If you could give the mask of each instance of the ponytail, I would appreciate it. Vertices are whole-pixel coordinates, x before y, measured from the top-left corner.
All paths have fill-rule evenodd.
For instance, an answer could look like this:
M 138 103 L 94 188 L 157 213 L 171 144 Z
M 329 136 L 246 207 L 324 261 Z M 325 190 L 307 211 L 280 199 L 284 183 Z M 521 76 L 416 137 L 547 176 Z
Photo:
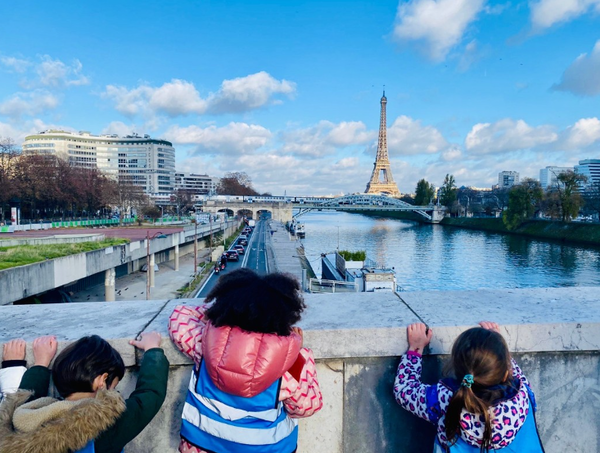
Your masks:
M 461 384 L 452 397 L 446 410 L 445 423 L 445 432 L 450 446 L 458 440 L 462 429 L 461 422 L 463 410 L 476 416 L 474 423 L 479 422 L 484 425 L 480 451 L 487 452 L 492 448 L 492 426 L 493 418 L 490 414 L 490 407 L 501 395 L 501 390 L 496 387 L 500 384 L 507 384 L 511 368 L 510 355 L 505 341 L 499 333 L 479 328 L 472 328 L 462 333 L 455 342 L 452 349 L 451 359 L 446 368 L 446 375 L 450 374 L 459 379 L 464 376 Z
M 477 396 L 471 387 L 461 385 L 451 399 L 448 407 L 446 411 L 445 422 L 446 437 L 451 445 L 455 443 L 460 435 L 461 425 L 460 426 L 461 414 L 463 409 L 473 414 L 479 414 L 483 416 L 484 420 L 484 429 L 481 447 L 481 452 L 488 452 L 491 446 L 492 429 L 489 411 L 489 405 Z

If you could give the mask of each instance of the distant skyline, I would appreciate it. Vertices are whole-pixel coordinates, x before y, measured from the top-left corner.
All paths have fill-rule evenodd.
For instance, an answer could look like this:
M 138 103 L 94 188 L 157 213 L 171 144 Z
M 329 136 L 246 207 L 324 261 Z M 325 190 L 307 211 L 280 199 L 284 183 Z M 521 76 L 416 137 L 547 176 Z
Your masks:
M 126 135 L 134 132 L 174 142 L 178 170 L 220 176 L 227 172 L 243 171 L 250 175 L 257 191 L 276 194 L 323 195 L 363 191 L 371 174 L 376 152 L 380 97 L 386 85 L 389 153 L 394 178 L 402 192 L 412 192 L 421 177 L 440 187 L 446 173 L 454 174 L 457 184 L 487 187 L 497 183 L 499 171 L 515 170 L 523 177 L 539 177 L 539 170 L 550 165 L 573 166 L 583 159 L 600 157 L 600 0 L 538 0 L 501 2 L 480 0 L 280 1 L 154 1 L 57 2 L 25 1 L 0 4 L 3 31 L 0 43 L 0 137 L 12 138 L 19 146 L 26 135 L 50 128 Z

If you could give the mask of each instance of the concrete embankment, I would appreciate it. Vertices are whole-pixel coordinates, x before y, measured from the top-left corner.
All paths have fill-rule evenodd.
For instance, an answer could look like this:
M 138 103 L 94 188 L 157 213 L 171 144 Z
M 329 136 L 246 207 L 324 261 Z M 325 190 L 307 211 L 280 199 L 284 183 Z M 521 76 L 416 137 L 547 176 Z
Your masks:
M 525 222 L 516 229 L 512 231 L 507 230 L 501 218 L 445 218 L 440 225 L 480 230 L 497 233 L 510 234 L 545 240 L 555 240 L 567 243 L 583 244 L 587 245 L 600 246 L 600 224 L 572 222 L 568 223 L 556 221 L 533 220 Z

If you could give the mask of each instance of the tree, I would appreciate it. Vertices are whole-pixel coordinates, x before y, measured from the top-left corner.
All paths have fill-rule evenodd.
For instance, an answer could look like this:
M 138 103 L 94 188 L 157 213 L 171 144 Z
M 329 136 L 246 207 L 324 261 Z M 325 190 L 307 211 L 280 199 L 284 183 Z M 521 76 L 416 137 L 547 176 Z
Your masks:
M 444 182 L 440 190 L 440 203 L 450 209 L 453 205 L 457 198 L 457 194 L 458 190 L 453 175 L 446 174 Z
M 0 218 L 4 223 L 5 217 L 5 209 L 7 208 L 10 201 L 18 192 L 14 175 L 16 162 L 19 156 L 19 153 L 11 139 L 6 139 L 0 138 L 0 186 L 3 190 L 0 190 Z
M 420 206 L 427 205 L 433 200 L 434 194 L 434 188 L 429 182 L 422 178 L 416 185 L 415 193 L 414 204 Z
M 533 217 L 538 209 L 543 196 L 543 192 L 539 181 L 527 178 L 519 184 L 512 187 L 509 193 L 509 200 L 508 207 L 503 213 L 503 222 L 508 230 L 514 230 L 524 221 Z
M 242 195 L 255 196 L 260 194 L 254 190 L 250 177 L 244 172 L 233 172 L 231 173 L 227 173 L 220 181 L 217 187 L 217 193 L 225 195 Z
M 569 222 L 572 218 L 576 218 L 583 203 L 583 200 L 578 190 L 581 184 L 587 182 L 587 176 L 571 171 L 561 172 L 557 177 L 557 184 L 553 189 L 557 194 L 557 199 L 559 203 L 560 219 L 564 222 Z
M 142 208 L 142 213 L 146 219 L 147 218 L 151 219 L 154 221 L 161 217 L 161 212 L 160 208 L 154 205 L 149 205 Z

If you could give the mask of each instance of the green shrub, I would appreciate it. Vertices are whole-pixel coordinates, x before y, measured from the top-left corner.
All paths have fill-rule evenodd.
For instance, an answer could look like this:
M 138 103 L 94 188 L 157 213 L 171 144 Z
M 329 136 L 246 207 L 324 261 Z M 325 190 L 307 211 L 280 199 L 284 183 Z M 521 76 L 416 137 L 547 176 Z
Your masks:
M 354 252 L 346 250 L 342 250 L 338 252 L 346 261 L 365 261 L 366 259 L 366 251 L 362 250 L 358 251 L 354 251 Z

